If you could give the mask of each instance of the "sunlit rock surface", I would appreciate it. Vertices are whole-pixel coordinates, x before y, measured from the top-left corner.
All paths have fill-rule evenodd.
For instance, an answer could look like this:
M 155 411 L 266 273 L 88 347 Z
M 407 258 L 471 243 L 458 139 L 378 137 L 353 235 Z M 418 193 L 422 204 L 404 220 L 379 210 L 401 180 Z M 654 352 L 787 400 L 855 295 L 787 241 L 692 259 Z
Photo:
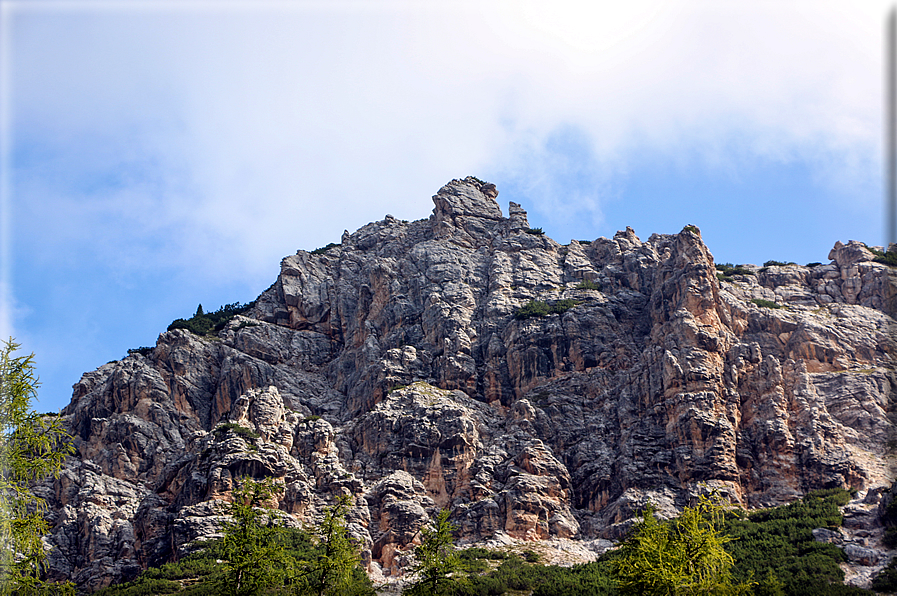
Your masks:
M 441 508 L 450 508 L 462 540 L 576 540 L 587 546 L 618 538 L 649 499 L 672 516 L 698 494 L 717 489 L 748 508 L 786 503 L 815 488 L 839 486 L 866 489 L 888 486 L 893 477 L 891 409 L 896 279 L 861 243 L 835 244 L 829 264 L 770 266 L 722 282 L 697 227 L 641 240 L 630 227 L 608 238 L 562 245 L 530 228 L 524 209 L 513 202 L 504 218 L 494 186 L 469 178 L 450 182 L 437 193 L 432 217 L 409 223 L 390 216 L 343 237 L 340 245 L 318 254 L 301 251 L 282 260 L 280 276 L 245 316 L 238 316 L 215 338 L 200 338 L 182 329 L 161 334 L 151 354 L 133 354 L 82 376 L 64 413 L 78 448 L 58 480 L 38 488 L 51 504 L 51 572 L 89 590 L 130 578 L 144 567 L 166 562 L 220 531 L 221 507 L 239 477 L 276 477 L 285 487 L 279 507 L 298 523 L 313 521 L 337 494 L 354 496 L 349 528 L 365 548 L 364 559 L 377 574 L 399 574 L 419 536 L 419 529 Z M 564 312 L 520 320 L 513 315 L 530 301 L 576 301 Z M 874 556 L 857 548 L 847 555 L 860 563 Z M 779 309 L 758 306 L 755 299 L 776 302 Z

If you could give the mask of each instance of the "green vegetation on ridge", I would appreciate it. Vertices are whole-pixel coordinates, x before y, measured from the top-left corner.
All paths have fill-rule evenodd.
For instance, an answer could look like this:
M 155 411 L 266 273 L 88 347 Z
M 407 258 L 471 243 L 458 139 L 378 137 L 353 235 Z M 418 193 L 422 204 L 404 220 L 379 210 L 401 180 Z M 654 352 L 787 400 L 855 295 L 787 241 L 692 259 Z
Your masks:
M 510 593 L 538 596 L 613 596 L 629 594 L 784 596 L 807 596 L 864 595 L 872 592 L 844 585 L 839 563 L 846 559 L 842 551 L 833 545 L 816 541 L 811 533 L 814 528 L 836 528 L 842 523 L 839 507 L 849 501 L 850 492 L 840 489 L 817 490 L 791 505 L 748 513 L 724 505 L 721 501 L 704 499 L 675 520 L 659 521 L 649 514 L 637 524 L 620 548 L 608 552 L 595 562 L 565 567 L 538 564 L 538 554 L 529 550 L 521 555 L 475 547 L 453 551 L 448 511 L 442 512 L 428 528 L 422 529 L 422 543 L 416 550 L 418 564 L 404 593 L 410 595 L 494 596 Z M 313 535 L 299 529 L 278 529 L 272 558 L 286 557 L 280 566 L 291 571 L 292 579 L 245 594 L 269 595 L 306 594 L 372 595 L 372 588 L 343 532 L 346 509 L 329 509 L 343 544 L 333 551 L 345 555 L 344 559 L 326 554 L 327 521 Z M 207 545 L 203 551 L 157 569 L 146 570 L 136 581 L 101 590 L 98 596 L 137 596 L 168 593 L 190 596 L 216 595 L 223 569 L 234 568 L 214 561 L 228 559 L 220 541 Z M 323 585 L 304 578 L 313 570 L 321 578 L 320 564 L 342 559 L 342 581 Z
M 866 248 L 875 255 L 873 261 L 885 264 L 892 267 L 897 267 L 897 253 L 893 252 L 887 252 L 876 249 L 867 245 Z
M 589 279 L 585 279 L 576 286 L 576 289 L 583 290 L 594 290 L 601 291 L 602 289 L 602 285 Z
M 231 519 L 224 527 L 224 538 L 200 545 L 201 550 L 177 561 L 144 571 L 133 581 L 109 587 L 96 592 L 96 596 L 142 596 L 176 593 L 182 596 L 215 596 L 222 594 L 229 596 L 374 596 L 372 584 L 360 565 L 359 548 L 349 537 L 346 522 L 350 497 L 341 497 L 327 510 L 320 524 L 313 531 L 284 527 L 282 521 L 283 513 L 266 506 L 283 487 L 270 478 L 262 481 L 243 478 L 233 493 L 234 500 L 226 507 Z
M 171 331 L 175 329 L 185 329 L 199 336 L 214 334 L 222 330 L 232 318 L 247 311 L 254 305 L 254 301 L 247 304 L 234 303 L 225 305 L 213 312 L 209 313 L 204 312 L 200 303 L 195 314 L 189 319 L 175 319 L 166 330 Z
M 734 275 L 756 275 L 753 271 L 741 265 L 736 266 L 730 263 L 719 263 L 714 266 L 721 273 L 717 273 L 717 278 L 721 281 L 730 282 L 734 281 Z

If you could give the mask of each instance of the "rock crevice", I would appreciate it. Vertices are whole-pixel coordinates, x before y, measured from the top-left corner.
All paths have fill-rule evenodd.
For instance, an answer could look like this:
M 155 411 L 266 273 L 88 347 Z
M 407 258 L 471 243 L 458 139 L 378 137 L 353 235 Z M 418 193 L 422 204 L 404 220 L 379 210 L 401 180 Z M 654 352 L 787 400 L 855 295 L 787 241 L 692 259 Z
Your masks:
M 717 490 L 750 508 L 786 503 L 816 488 L 840 486 L 868 489 L 886 485 L 895 473 L 886 452 L 892 433 L 895 274 L 860 243 L 835 244 L 829 264 L 768 266 L 721 280 L 696 226 L 642 241 L 630 227 L 608 238 L 560 244 L 530 228 L 525 211 L 514 202 L 503 216 L 494 186 L 471 177 L 450 182 L 435 195 L 431 218 L 409 223 L 390 216 L 343 236 L 340 244 L 314 253 L 301 251 L 282 260 L 280 276 L 247 313 L 233 319 L 214 341 L 180 330 L 163 333 L 150 354 L 135 353 L 82 376 L 64 413 L 77 449 L 59 479 L 38 487 L 51 505 L 51 572 L 89 590 L 129 578 L 148 565 L 160 565 L 220 531 L 221 506 L 240 477 L 274 477 L 285 486 L 279 507 L 298 524 L 312 519 L 339 494 L 355 497 L 351 527 L 372 570 L 399 574 L 424 525 L 441 508 L 450 508 L 464 542 L 503 536 L 521 540 L 617 538 L 648 499 L 671 514 L 707 490 Z M 553 314 L 517 319 L 517 310 L 533 301 L 558 306 Z M 762 299 L 784 308 L 764 308 Z

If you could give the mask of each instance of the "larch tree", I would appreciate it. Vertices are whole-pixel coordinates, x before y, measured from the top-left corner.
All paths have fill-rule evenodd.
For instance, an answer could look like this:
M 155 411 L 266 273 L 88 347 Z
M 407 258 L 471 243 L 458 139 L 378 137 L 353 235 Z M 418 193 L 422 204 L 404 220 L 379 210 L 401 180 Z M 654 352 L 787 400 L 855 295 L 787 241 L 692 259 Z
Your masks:
M 450 513 L 449 509 L 443 509 L 438 514 L 430 527 L 421 528 L 422 544 L 415 549 L 417 563 L 412 569 L 412 573 L 416 574 L 418 578 L 404 593 L 410 596 L 439 596 L 451 593 L 454 583 L 450 575 L 461 568 L 460 560 L 453 547 L 453 531 L 457 528 L 449 521 Z
M 270 478 L 260 481 L 244 477 L 232 492 L 232 501 L 226 508 L 232 519 L 224 525 L 224 535 L 220 546 L 224 564 L 221 589 L 223 593 L 232 596 L 257 596 L 272 588 L 279 587 L 292 575 L 292 561 L 285 553 L 279 538 L 283 529 L 278 511 L 266 506 L 275 495 L 282 491 L 283 487 Z
M 345 593 L 368 593 L 368 587 L 353 580 L 353 574 L 360 561 L 359 548 L 349 535 L 346 520 L 351 504 L 351 496 L 339 496 L 331 507 L 327 508 L 322 522 L 313 530 L 318 539 L 315 559 L 306 564 L 305 574 L 309 593 L 319 596 L 332 596 Z
M 751 594 L 751 583 L 732 584 L 731 569 L 735 561 L 723 546 L 729 540 L 720 530 L 727 506 L 716 497 L 708 498 L 702 496 L 698 504 L 692 507 L 686 507 L 678 518 L 669 522 L 660 521 L 654 515 L 653 507 L 648 507 L 628 538 L 621 547 L 619 558 L 615 559 L 614 570 L 621 593 L 644 596 L 733 596 Z
M 42 538 L 50 529 L 45 517 L 46 503 L 31 491 L 32 484 L 49 476 L 59 476 L 66 455 L 73 452 L 71 437 L 65 429 L 60 416 L 47 415 L 43 416 L 33 411 L 32 400 L 36 399 L 39 383 L 34 368 L 34 355 L 14 356 L 20 345 L 9 339 L 0 350 L 0 596 L 14 595 L 75 594 L 71 583 L 52 583 L 41 579 L 45 569 L 46 555 Z

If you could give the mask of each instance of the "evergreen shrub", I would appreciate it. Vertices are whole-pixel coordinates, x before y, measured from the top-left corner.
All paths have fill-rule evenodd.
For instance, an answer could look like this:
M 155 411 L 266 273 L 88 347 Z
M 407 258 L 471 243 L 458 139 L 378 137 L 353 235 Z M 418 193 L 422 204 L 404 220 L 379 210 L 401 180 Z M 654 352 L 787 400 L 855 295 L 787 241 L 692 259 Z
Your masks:
M 330 243 L 325 246 L 315 249 L 310 254 L 318 255 L 323 254 L 333 248 L 339 247 L 342 245 L 338 243 Z
M 872 260 L 893 267 L 897 267 L 897 253 L 893 252 L 886 252 L 867 246 L 865 247 L 876 256 Z
M 198 307 L 196 314 L 189 319 L 176 319 L 168 326 L 167 330 L 171 331 L 175 329 L 185 329 L 196 335 L 204 336 L 216 333 L 224 328 L 229 321 L 234 317 L 247 311 L 255 304 L 254 301 L 247 304 L 234 303 L 225 305 L 213 312 L 209 313 L 204 313 L 201 306 Z

